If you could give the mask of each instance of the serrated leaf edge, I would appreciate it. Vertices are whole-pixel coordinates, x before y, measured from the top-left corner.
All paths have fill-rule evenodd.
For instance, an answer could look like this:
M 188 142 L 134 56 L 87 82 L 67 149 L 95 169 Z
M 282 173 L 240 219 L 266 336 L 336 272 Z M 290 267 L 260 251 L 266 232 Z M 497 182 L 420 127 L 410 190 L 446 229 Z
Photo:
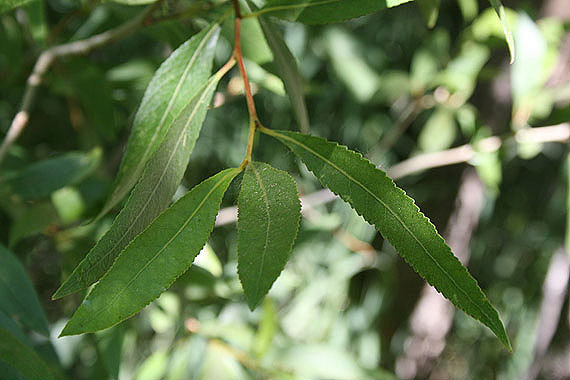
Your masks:
M 289 247 L 287 247 L 287 254 L 290 255 L 292 251 L 300 227 L 301 211 L 301 206 L 298 189 L 294 180 L 287 172 L 273 167 L 269 165 L 271 169 L 287 174 L 288 178 L 294 186 L 296 190 L 296 197 L 298 200 L 298 215 L 296 223 L 295 237 L 292 241 Z M 264 202 L 266 206 L 267 215 L 269 220 L 269 208 L 266 190 L 258 173 L 254 166 L 256 162 L 249 162 L 246 168 L 251 168 L 254 172 L 256 179 L 264 194 Z M 257 307 L 264 296 L 259 297 L 258 302 L 254 305 L 249 304 L 249 297 L 246 296 L 250 309 L 253 310 Z M 269 222 L 266 232 L 266 241 L 264 244 L 264 252 L 263 259 L 264 261 L 266 252 L 269 230 Z M 240 263 L 239 257 L 241 256 L 239 249 L 239 243 L 238 245 L 238 278 L 241 278 Z M 259 289 L 259 283 L 261 276 L 260 274 L 256 280 L 256 288 Z M 240 209 L 238 206 L 238 224 L 240 219 Z M 276 278 L 267 292 L 267 294 L 277 279 Z M 262 273 L 263 264 L 263 260 L 260 271 Z M 285 264 L 281 270 L 282 271 L 286 264 Z M 240 203 L 238 198 L 238 205 Z M 240 198 L 241 196 L 241 190 L 240 192 Z
M 263 132 L 278 138 L 282 138 L 301 147 L 322 160 L 358 185 L 385 207 L 390 213 L 414 239 L 422 248 L 427 255 L 455 286 L 459 290 L 466 296 L 470 303 L 474 305 L 494 326 L 493 332 L 499 332 L 504 331 L 504 326 L 497 327 L 493 320 L 455 281 L 434 258 L 427 249 L 409 228 L 390 207 L 362 184 L 336 165 L 317 152 L 314 151 L 300 142 L 283 134 L 278 131 L 261 129 Z M 416 210 L 421 216 L 431 227 L 440 241 L 443 242 L 446 249 L 456 261 L 460 263 L 462 270 L 472 278 L 480 289 L 475 278 L 471 276 L 467 270 L 452 252 L 431 221 L 421 211 L 413 199 L 406 194 L 404 190 L 394 184 L 392 179 L 387 176 L 385 172 L 379 169 L 359 152 L 352 151 L 345 146 L 316 136 L 310 136 L 320 139 L 326 143 L 333 144 L 356 156 L 360 159 L 368 163 L 369 166 L 383 174 L 401 194 L 408 198 L 412 203 Z M 439 293 L 443 295 L 439 290 L 412 265 L 405 256 L 401 257 L 425 280 L 436 289 Z M 499 338 L 511 352 L 512 349 L 508 337 L 504 336 Z M 331 189 L 330 190 L 352 206 L 349 199 Z M 484 300 L 490 304 L 485 294 L 479 290 Z M 353 208 L 361 217 L 368 221 L 366 217 L 357 210 Z M 372 223 L 378 231 L 380 228 L 376 224 Z M 474 318 L 480 321 L 480 318 Z M 387 239 L 391 242 L 391 238 Z M 321 182 L 321 179 L 317 177 Z
M 200 203 L 196 209 L 192 214 L 173 236 L 153 257 L 149 262 L 152 262 L 181 232 L 218 186 L 231 176 L 236 176 L 243 169 L 239 168 L 233 168 L 217 182 Z M 162 292 L 159 293 L 142 306 L 138 311 L 129 314 L 118 321 L 102 329 L 110 328 L 135 315 L 159 297 Z M 147 263 L 133 278 L 124 288 L 121 292 L 115 293 L 114 297 L 106 304 L 108 305 L 112 304 L 124 291 L 146 268 L 149 264 Z M 74 314 L 58 337 L 88 333 L 94 333 L 103 329 L 86 330 L 69 334 L 65 334 L 65 330 L 75 315 Z M 103 277 L 99 281 L 103 281 L 108 275 L 114 267 L 122 253 L 128 249 L 135 239 L 132 240 L 114 260 L 113 264 Z M 172 279 L 172 281 L 164 288 L 167 289 L 186 271 L 183 271 Z M 106 309 L 101 309 L 92 317 L 95 318 L 102 313 Z M 212 233 L 215 225 L 215 219 L 209 231 L 208 236 Z M 147 231 L 152 226 L 152 222 L 140 235 Z M 170 209 L 165 209 L 158 217 L 166 212 Z M 89 297 L 88 293 L 85 299 Z M 207 242 L 207 238 L 204 244 Z

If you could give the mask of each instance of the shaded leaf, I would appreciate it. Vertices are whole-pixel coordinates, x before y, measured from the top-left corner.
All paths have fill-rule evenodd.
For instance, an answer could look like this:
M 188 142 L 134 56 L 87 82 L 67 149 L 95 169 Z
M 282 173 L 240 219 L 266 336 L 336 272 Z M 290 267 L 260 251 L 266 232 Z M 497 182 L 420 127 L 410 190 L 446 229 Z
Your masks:
M 214 75 L 204 88 L 197 92 L 193 99 L 183 110 L 174 122 L 163 142 L 145 169 L 140 181 L 135 187 L 124 208 L 119 214 L 110 229 L 97 243 L 52 297 L 56 299 L 86 288 L 98 280 L 107 271 L 121 251 L 140 233 L 167 207 L 180 184 L 199 133 L 215 88 L 222 75 Z
M 31 236 L 44 232 L 49 226 L 59 223 L 59 220 L 57 212 L 53 205 L 49 202 L 41 202 L 29 206 L 25 210 L 14 222 L 10 230 L 9 242 L 9 246 L 12 247 L 22 239 Z
M 490 4 L 492 5 L 498 16 L 500 20 L 508 47 L 511 59 L 510 62 L 513 63 L 515 59 L 515 47 L 514 40 L 512 34 L 511 29 L 506 16 L 504 7 L 500 0 L 489 0 Z
M 32 330 L 39 332 L 44 335 L 49 335 L 48 323 L 35 291 L 23 267 L 13 253 L 0 244 L 0 309 L 9 316 L 24 326 Z
M 214 24 L 194 36 L 175 51 L 171 55 L 158 69 L 146 90 L 140 106 L 135 116 L 133 127 L 121 165 L 115 182 L 114 189 L 100 215 L 105 214 L 119 202 L 131 189 L 135 185 L 143 171 L 146 163 L 160 145 L 173 122 L 192 97 L 200 90 L 211 74 L 212 59 L 219 32 L 218 24 Z
M 95 331 L 110 327 L 132 316 L 157 297 L 171 285 L 174 280 L 187 270 L 196 256 L 204 245 L 213 228 L 223 195 L 233 178 L 239 173 L 241 169 L 226 169 L 199 184 L 158 217 L 147 229 L 133 240 L 118 257 L 111 268 L 89 294 L 65 327 L 61 335 L 72 335 Z
M 292 21 L 298 21 L 309 24 L 321 24 L 339 22 L 369 14 L 383 9 L 393 7 L 410 1 L 412 0 L 274 0 L 267 2 L 265 6 L 260 10 L 260 13 L 266 13 Z
M 266 38 L 267 42 L 273 53 L 274 60 L 279 70 L 280 76 L 283 81 L 295 115 L 296 120 L 299 124 L 299 129 L 304 133 L 309 133 L 310 128 L 309 123 L 308 114 L 305 102 L 303 90 L 303 80 L 300 74 L 295 58 L 269 19 L 260 16 L 258 19 Z
M 99 165 L 102 153 L 100 148 L 96 148 L 87 153 L 68 153 L 55 158 L 45 160 L 31 165 L 17 172 L 6 175 L 4 178 L 0 178 L 0 194 L 8 193 L 12 193 L 26 200 L 40 199 L 48 196 L 53 192 L 68 185 L 74 184 L 79 182 L 91 174 Z
M 238 272 L 249 306 L 253 310 L 269 290 L 283 269 L 288 259 L 298 231 L 301 207 L 295 182 L 288 173 L 274 168 L 267 164 L 258 162 L 251 162 L 247 165 L 242 182 L 238 202 Z
M 380 170 L 359 154 L 344 147 L 321 138 L 291 132 L 262 129 L 262 131 L 278 139 L 292 150 L 318 178 L 323 185 L 328 187 L 349 204 L 388 239 L 398 252 L 416 271 L 455 305 L 490 328 L 503 344 L 510 350 L 510 344 L 502 323 L 497 312 L 489 302 L 477 283 L 451 251 L 428 218 L 424 216 L 411 198 Z
M 29 380 L 50 380 L 54 378 L 48 365 L 37 354 L 37 353 L 6 330 L 0 327 L 0 362 L 4 362 Z

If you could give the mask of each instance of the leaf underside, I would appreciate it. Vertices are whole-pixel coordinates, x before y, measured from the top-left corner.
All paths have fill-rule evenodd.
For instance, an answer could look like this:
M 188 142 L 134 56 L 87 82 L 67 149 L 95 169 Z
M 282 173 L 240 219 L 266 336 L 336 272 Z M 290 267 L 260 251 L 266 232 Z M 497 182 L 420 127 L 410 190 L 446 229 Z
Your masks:
M 291 252 L 293 244 L 296 238 L 301 214 L 301 208 L 295 181 L 288 173 L 274 168 L 267 164 L 259 162 L 252 162 L 247 165 L 242 182 L 238 202 L 238 272 L 250 309 L 254 309 L 269 290 L 285 266 Z
M 419 274 L 455 305 L 490 328 L 503 344 L 510 350 L 510 342 L 497 312 L 487 299 L 475 280 L 453 254 L 428 218 L 424 216 L 411 198 L 380 170 L 359 154 L 344 147 L 321 138 L 284 131 L 262 130 L 276 138 L 292 150 L 316 176 L 323 185 L 328 187 L 350 205 L 389 240 L 403 258 Z
M 285 86 L 287 94 L 290 100 L 295 117 L 299 125 L 299 129 L 304 133 L 309 133 L 309 120 L 303 90 L 303 80 L 299 72 L 296 60 L 271 21 L 267 18 L 263 17 L 259 17 L 258 19 L 269 46 L 273 53 L 275 63 Z
M 185 172 L 189 159 L 207 112 L 208 106 L 220 77 L 215 75 L 207 83 L 205 87 L 196 93 L 191 102 L 184 108 L 171 127 L 160 147 L 149 162 L 139 182 L 135 187 L 126 204 L 107 233 L 101 238 L 53 296 L 54 300 L 85 288 L 97 281 L 110 267 L 119 253 L 161 213 L 169 204 Z
M 89 294 L 77 310 L 62 332 L 61 336 L 72 335 L 96 331 L 110 327 L 126 319 L 135 314 L 165 291 L 177 278 L 189 268 L 194 259 L 206 242 L 213 228 L 222 198 L 227 188 L 240 169 L 226 169 L 199 184 L 164 212 L 142 233 L 135 238 L 118 257 L 111 268 Z
M 273 0 L 268 2 L 261 10 L 261 13 L 265 13 L 291 21 L 297 21 L 309 24 L 322 24 L 340 22 L 373 13 L 380 10 L 396 6 L 412 0 Z
M 131 134 L 128 141 L 126 151 L 116 178 L 114 188 L 99 217 L 105 214 L 120 202 L 138 181 L 148 160 L 159 147 L 175 119 L 196 93 L 207 81 L 211 72 L 212 60 L 219 31 L 219 26 L 215 23 L 194 36 L 178 48 L 162 64 L 155 74 L 147 88 L 135 117 Z

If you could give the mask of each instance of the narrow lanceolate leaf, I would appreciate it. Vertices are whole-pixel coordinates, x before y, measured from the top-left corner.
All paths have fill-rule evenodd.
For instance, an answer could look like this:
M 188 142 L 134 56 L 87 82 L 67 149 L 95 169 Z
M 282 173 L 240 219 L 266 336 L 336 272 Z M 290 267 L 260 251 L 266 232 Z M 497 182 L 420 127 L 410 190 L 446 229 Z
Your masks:
M 510 344 L 502 323 L 497 312 L 487 299 L 475 280 L 455 256 L 431 223 L 420 211 L 411 198 L 380 170 L 359 154 L 335 143 L 329 142 L 321 138 L 283 131 L 274 131 L 263 129 L 264 132 L 278 139 L 292 150 L 318 178 L 323 185 L 328 187 L 349 204 L 388 239 L 398 252 L 421 276 L 458 307 L 490 328 L 505 346 L 510 350 Z
M 511 59 L 509 63 L 513 63 L 515 58 L 515 47 L 514 40 L 512 34 L 511 29 L 506 16 L 504 7 L 500 0 L 489 0 L 490 4 L 492 5 L 498 16 L 500 20 L 505 36 L 506 40 L 509 50 Z
M 161 145 L 147 165 L 139 182 L 135 187 L 125 206 L 118 216 L 109 230 L 97 243 L 53 296 L 54 300 L 85 288 L 97 281 L 110 268 L 118 254 L 162 212 L 169 204 L 183 176 L 206 114 L 208 106 L 221 75 L 215 75 L 207 82 L 206 86 L 195 95 L 193 100 L 186 106 L 174 122 Z
M 207 81 L 211 72 L 212 60 L 219 31 L 218 25 L 213 25 L 206 28 L 178 48 L 158 69 L 146 90 L 139 108 L 134 118 L 133 128 L 117 177 L 113 191 L 101 213 L 103 215 L 116 205 L 131 189 L 138 181 L 148 160 L 159 147 L 173 122 L 192 97 L 200 90 Z
M 54 378 L 50 369 L 43 359 L 40 358 L 34 350 L 18 339 L 4 328 L 0 328 L 0 364 L 4 363 L 10 366 L 8 368 L 12 376 L 20 375 L 29 380 L 50 380 Z M 5 373 L 1 374 L 7 376 L 7 379 L 12 377 Z M 14 374 L 13 370 L 17 371 Z
M 295 117 L 299 125 L 300 130 L 304 133 L 309 133 L 309 123 L 308 114 L 305 102 L 303 90 L 303 80 L 299 72 L 296 60 L 274 26 L 268 18 L 260 17 L 258 19 L 264 33 L 269 46 L 273 53 L 275 63 L 279 71 L 280 76 L 283 81 L 292 106 Z
M 156 298 L 172 284 L 176 278 L 186 271 L 207 240 L 213 228 L 223 195 L 233 178 L 239 173 L 241 169 L 226 169 L 198 185 L 164 212 L 143 232 L 134 239 L 117 258 L 113 265 L 82 303 L 64 329 L 61 335 L 72 335 L 96 331 L 110 327 L 132 316 Z
M 412 0 L 270 0 L 266 4 L 259 12 L 263 14 L 267 13 L 291 21 L 298 21 L 309 24 L 321 24 L 339 22 L 373 13 L 380 10 L 396 6 Z
M 66 186 L 80 182 L 92 173 L 98 166 L 101 159 L 102 153 L 100 148 L 96 148 L 91 151 L 86 153 L 75 152 L 48 159 L 32 164 L 17 172 L 8 174 L 4 177 L 0 177 L 0 196 L 4 196 L 7 193 L 20 197 L 25 200 L 32 200 L 44 198 L 48 196 L 53 192 Z
M 274 168 L 267 164 L 258 162 L 250 162 L 246 168 L 242 182 L 238 202 L 238 272 L 250 309 L 254 309 L 269 290 L 283 269 L 288 259 L 297 235 L 301 213 L 301 208 L 296 185 L 293 179 L 288 173 Z
M 32 330 L 34 330 L 44 335 L 49 335 L 48 323 L 35 291 L 23 267 L 13 253 L 0 244 L 0 310 L 22 325 Z

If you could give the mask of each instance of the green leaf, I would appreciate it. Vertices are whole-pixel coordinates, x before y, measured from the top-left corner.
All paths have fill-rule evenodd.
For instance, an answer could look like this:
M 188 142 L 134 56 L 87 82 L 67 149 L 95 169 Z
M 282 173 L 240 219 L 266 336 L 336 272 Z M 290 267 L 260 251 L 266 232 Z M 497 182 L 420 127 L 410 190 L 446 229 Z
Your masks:
M 511 58 L 510 63 L 513 63 L 515 59 L 515 47 L 514 40 L 512 34 L 511 29 L 506 16 L 504 7 L 500 0 L 489 0 L 490 4 L 492 5 L 500 20 L 501 24 L 509 50 L 510 56 Z
M 39 332 L 44 335 L 49 335 L 49 331 L 47 319 L 40 304 L 36 293 L 23 267 L 13 253 L 0 244 L 0 310 L 24 326 L 32 330 Z
M 439 13 L 440 0 L 416 0 L 416 1 L 420 8 L 422 14 L 426 22 L 426 24 L 430 29 L 434 27 L 437 21 Z
M 0 363 L 4 362 L 14 369 L 29 380 L 50 380 L 54 378 L 48 365 L 39 357 L 35 351 L 12 335 L 12 334 L 3 328 L 0 328 Z
M 231 182 L 241 169 L 226 169 L 199 184 L 158 217 L 147 229 L 133 240 L 118 257 L 110 269 L 85 299 L 63 330 L 61 336 L 92 332 L 110 327 L 132 316 L 156 298 L 172 284 L 176 278 L 186 271 L 207 240 L 213 228 L 223 195 Z
M 348 203 L 370 223 L 374 225 L 391 243 L 402 257 L 426 280 L 459 308 L 489 327 L 505 346 L 510 350 L 510 344 L 502 323 L 497 312 L 487 299 L 475 280 L 455 256 L 431 223 L 420 211 L 411 198 L 380 170 L 359 154 L 344 147 L 321 138 L 284 131 L 274 131 L 263 128 L 262 131 L 278 139 L 292 150 L 318 178 L 323 185 L 328 187 Z
M 25 168 L 16 172 L 9 174 L 3 178 L 0 178 L 0 195 L 7 193 L 12 193 L 26 200 L 40 199 L 48 196 L 53 192 L 68 185 L 74 184 L 79 182 L 91 174 L 99 165 L 102 153 L 100 148 L 96 148 L 87 153 L 70 153 L 51 159 L 32 164 Z
M 288 259 L 297 234 L 301 213 L 301 208 L 296 185 L 293 179 L 288 173 L 274 168 L 267 164 L 258 162 L 252 162 L 247 165 L 242 182 L 238 202 L 238 272 L 250 309 L 253 310 L 269 290 L 283 269 Z
M 214 24 L 194 36 L 175 51 L 158 69 L 146 90 L 140 106 L 135 116 L 133 128 L 115 183 L 114 189 L 106 204 L 100 214 L 101 217 L 117 204 L 131 189 L 135 185 L 143 171 L 146 163 L 159 146 L 176 118 L 189 101 L 203 86 L 207 81 L 211 72 L 212 60 L 219 31 L 218 25 Z
M 163 142 L 145 169 L 140 181 L 135 187 L 124 208 L 119 214 L 110 229 L 97 243 L 53 296 L 54 300 L 85 288 L 97 281 L 109 269 L 120 252 L 160 214 L 169 204 L 185 172 L 189 159 L 207 112 L 208 106 L 221 75 L 214 75 L 204 88 L 197 92 L 193 99 L 182 111 L 173 124 Z
M 258 13 L 263 14 L 267 13 L 290 21 L 298 21 L 309 24 L 321 24 L 339 22 L 369 14 L 383 9 L 393 7 L 410 1 L 412 0 L 273 0 L 268 2 Z
M 21 239 L 41 233 L 48 229 L 50 226 L 58 224 L 59 220 L 57 212 L 53 205 L 49 202 L 38 202 L 27 207 L 24 211 L 14 222 L 10 230 L 9 241 L 9 247 L 14 247 Z
M 285 86 L 297 121 L 300 129 L 304 133 L 309 133 L 310 129 L 308 115 L 303 92 L 303 80 L 299 72 L 296 60 L 274 26 L 268 18 L 260 17 L 258 19 L 266 38 L 267 42 L 273 53 L 273 57 Z
M 4 0 L 0 1 L 0 14 L 21 6 L 37 1 L 38 0 Z

